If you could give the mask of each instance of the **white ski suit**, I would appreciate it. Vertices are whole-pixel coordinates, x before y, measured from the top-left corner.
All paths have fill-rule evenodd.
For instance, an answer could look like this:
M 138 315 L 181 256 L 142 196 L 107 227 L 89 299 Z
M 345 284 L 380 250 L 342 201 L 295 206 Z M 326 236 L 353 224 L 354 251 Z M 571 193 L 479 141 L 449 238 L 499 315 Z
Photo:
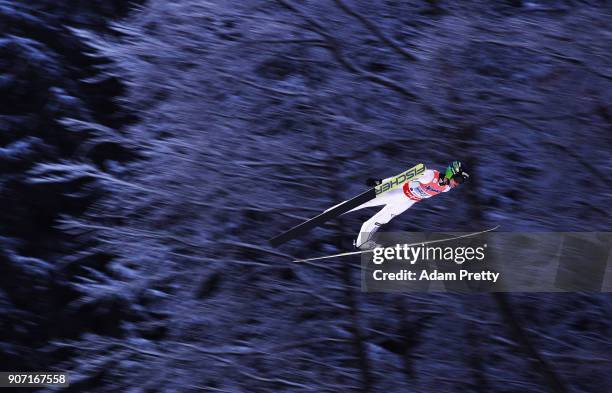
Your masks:
M 402 213 L 418 201 L 431 197 L 450 190 L 449 185 L 439 185 L 439 172 L 435 170 L 426 170 L 421 177 L 402 186 L 385 192 L 379 196 L 349 211 L 350 212 L 362 209 L 368 207 L 385 205 L 382 209 L 363 224 L 354 246 L 359 247 L 371 239 L 374 233 L 383 225 L 387 223 L 396 216 Z M 383 183 L 388 180 L 390 179 L 384 179 Z

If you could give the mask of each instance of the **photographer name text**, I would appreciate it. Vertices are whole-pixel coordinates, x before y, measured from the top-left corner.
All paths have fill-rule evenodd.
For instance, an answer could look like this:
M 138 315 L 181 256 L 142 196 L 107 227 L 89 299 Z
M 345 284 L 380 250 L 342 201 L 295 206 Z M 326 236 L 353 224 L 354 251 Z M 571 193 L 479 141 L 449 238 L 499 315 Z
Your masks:
M 373 251 L 372 264 L 381 265 L 389 261 L 396 261 L 413 265 L 420 261 L 428 261 L 449 262 L 459 265 L 469 262 L 473 263 L 484 262 L 487 244 L 477 247 L 433 247 L 422 244 L 417 246 L 397 244 L 393 247 L 376 247 Z M 501 274 L 490 270 L 474 271 L 463 269 L 453 272 L 425 269 L 418 271 L 403 269 L 396 271 L 385 271 L 381 269 L 377 269 L 372 272 L 374 280 L 379 281 L 487 281 L 496 282 Z

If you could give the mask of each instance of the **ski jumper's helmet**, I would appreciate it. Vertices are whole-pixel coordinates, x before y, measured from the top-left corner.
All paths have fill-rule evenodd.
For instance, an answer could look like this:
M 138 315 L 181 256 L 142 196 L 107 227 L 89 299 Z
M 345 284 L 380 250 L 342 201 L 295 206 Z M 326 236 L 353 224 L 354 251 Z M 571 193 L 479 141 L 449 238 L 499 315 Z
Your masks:
M 469 178 L 469 174 L 463 171 L 462 165 L 460 161 L 454 161 L 447 166 L 445 174 L 445 178 L 449 179 L 455 179 L 457 182 L 462 183 L 468 178 Z

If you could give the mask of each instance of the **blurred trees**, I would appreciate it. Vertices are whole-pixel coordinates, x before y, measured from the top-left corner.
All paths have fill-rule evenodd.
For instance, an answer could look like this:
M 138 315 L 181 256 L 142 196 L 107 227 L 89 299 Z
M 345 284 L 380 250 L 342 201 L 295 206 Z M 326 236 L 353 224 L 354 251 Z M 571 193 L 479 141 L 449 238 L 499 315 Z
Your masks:
M 32 350 L 56 335 L 76 334 L 68 325 L 73 324 L 73 319 L 65 318 L 64 307 L 76 297 L 76 292 L 67 285 L 67 280 L 75 273 L 61 261 L 83 246 L 56 227 L 61 215 L 78 215 L 83 213 L 99 195 L 102 190 L 86 178 L 63 181 L 33 179 L 31 173 L 38 165 L 65 160 L 84 160 L 101 167 L 108 160 L 121 161 L 133 156 L 125 147 L 113 142 L 95 143 L 102 129 L 119 127 L 132 120 L 113 100 L 123 92 L 122 81 L 101 71 L 109 60 L 94 56 L 92 50 L 70 29 L 76 27 L 108 32 L 108 20 L 123 15 L 134 5 L 127 2 L 104 2 L 76 2 L 72 4 L 50 1 L 19 2 L 15 1 L 1 1 L 0 6 L 0 92 L 2 103 L 0 110 L 0 167 L 2 171 L 0 193 L 1 250 L 0 255 L 0 300 L 2 310 L 0 363 L 7 369 L 42 369 L 47 359 L 43 356 L 31 356 Z
M 47 87 L 53 101 L 82 102 L 49 112 L 49 136 L 37 134 L 10 148 L 25 158 L 19 182 L 53 204 L 48 222 L 61 223 L 61 231 L 45 231 L 62 253 L 60 277 L 42 253 L 22 257 L 16 233 L 5 240 L 15 251 L 8 266 L 30 266 L 26 272 L 61 287 L 62 291 L 44 294 L 67 305 L 69 334 L 45 347 L 74 377 L 74 389 L 174 389 L 177 380 L 183 390 L 258 391 L 490 391 L 545 391 L 549 388 L 524 354 L 535 347 L 551 359 L 563 382 L 579 391 L 602 390 L 609 361 L 598 349 L 609 340 L 609 297 L 589 295 L 519 295 L 513 298 L 514 312 L 529 322 L 528 341 L 522 329 L 507 330 L 509 313 L 498 314 L 501 302 L 485 296 L 361 294 L 358 266 L 346 260 L 298 265 L 287 262 L 294 257 L 345 250 L 367 212 L 347 216 L 279 250 L 269 249 L 266 238 L 358 192 L 367 176 L 387 177 L 419 161 L 436 168 L 455 158 L 467 162 L 474 179 L 469 186 L 414 209 L 390 223 L 388 230 L 471 230 L 501 224 L 504 230 L 607 230 L 606 185 L 596 180 L 609 169 L 609 103 L 609 58 L 605 43 L 609 33 L 604 6 L 510 2 L 496 3 L 296 1 L 221 3 L 184 0 L 179 2 L 152 1 L 102 35 L 86 27 L 61 31 L 85 47 L 69 53 L 82 61 L 78 72 L 67 66 L 72 58 L 57 60 L 55 74 L 46 71 L 35 84 Z M 19 41 L 19 54 L 44 52 L 47 63 L 59 55 L 45 52 L 37 42 Z M 44 156 L 35 147 L 37 142 L 56 149 Z M 583 180 L 589 181 L 591 192 L 585 197 Z
M 568 172 L 596 180 L 609 166 L 606 153 L 608 120 L 600 108 L 608 101 L 609 74 L 603 42 L 608 31 L 598 5 L 498 3 L 283 1 L 228 4 L 153 1 L 128 20 L 116 26 L 123 39 L 111 42 L 91 37 L 90 44 L 113 61 L 112 71 L 128 85 L 122 102 L 140 118 L 124 136 L 145 157 L 115 174 L 94 173 L 103 184 L 113 184 L 112 191 L 84 215 L 66 221 L 64 228 L 76 235 L 93 237 L 92 251 L 115 255 L 105 271 L 82 284 L 90 302 L 114 294 L 130 309 L 121 325 L 124 336 L 92 335 L 65 345 L 80 350 L 70 365 L 84 386 L 95 385 L 98 373 L 112 371 L 111 386 L 126 388 L 137 380 L 152 388 L 186 375 L 183 387 L 214 390 L 418 391 L 545 391 L 567 385 L 586 392 L 600 387 L 605 363 L 596 349 L 609 324 L 590 331 L 597 339 L 570 326 L 577 320 L 603 317 L 610 301 L 606 296 L 584 296 L 585 310 L 574 304 L 577 295 L 519 295 L 511 299 L 480 296 L 363 294 L 359 290 L 359 269 L 347 259 L 300 265 L 287 263 L 294 257 L 345 250 L 367 212 L 347 216 L 277 251 L 266 246 L 266 238 L 362 190 L 362 180 L 370 176 L 389 176 L 419 161 L 436 168 L 455 158 L 464 160 L 475 180 L 457 192 L 414 208 L 391 223 L 388 229 L 427 230 L 471 230 L 501 224 L 504 230 L 606 230 L 607 222 L 576 217 L 603 214 L 606 186 L 594 183 L 588 198 Z M 92 170 L 77 165 L 44 169 L 68 177 Z M 562 352 L 599 360 L 581 369 Z M 563 341 L 571 337 L 585 346 L 581 349 Z M 587 153 L 585 140 L 598 144 Z M 599 376 L 588 383 L 584 374 Z M 539 312 L 548 316 L 536 321 Z

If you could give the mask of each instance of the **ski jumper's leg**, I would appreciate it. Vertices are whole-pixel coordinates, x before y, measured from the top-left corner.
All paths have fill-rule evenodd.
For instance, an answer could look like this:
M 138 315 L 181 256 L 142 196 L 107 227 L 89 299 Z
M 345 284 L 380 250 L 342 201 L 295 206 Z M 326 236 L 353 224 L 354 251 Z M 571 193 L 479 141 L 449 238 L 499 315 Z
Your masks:
M 357 239 L 355 243 L 355 247 L 359 247 L 364 243 L 371 239 L 374 233 L 383 225 L 389 222 L 394 217 L 402 213 L 413 205 L 413 204 L 417 202 L 408 198 L 402 192 L 401 199 L 399 197 L 385 205 L 386 206 L 364 223 L 361 228 Z

